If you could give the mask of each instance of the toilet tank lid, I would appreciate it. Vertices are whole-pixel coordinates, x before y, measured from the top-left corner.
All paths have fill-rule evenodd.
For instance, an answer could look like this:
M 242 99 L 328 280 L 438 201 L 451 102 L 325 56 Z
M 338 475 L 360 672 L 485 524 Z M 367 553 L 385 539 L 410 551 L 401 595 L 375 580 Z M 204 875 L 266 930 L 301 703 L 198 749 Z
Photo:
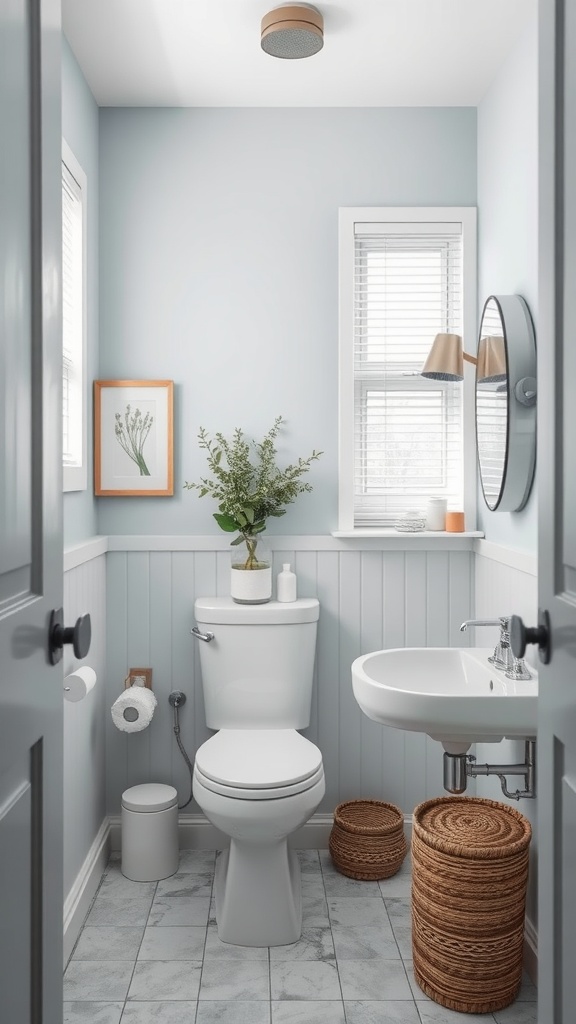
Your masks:
M 271 601 L 264 604 L 238 604 L 230 597 L 196 598 L 194 609 L 197 621 L 209 624 L 266 625 L 314 622 L 319 619 L 319 603 L 317 598 L 300 598 L 293 602 L 285 602 Z

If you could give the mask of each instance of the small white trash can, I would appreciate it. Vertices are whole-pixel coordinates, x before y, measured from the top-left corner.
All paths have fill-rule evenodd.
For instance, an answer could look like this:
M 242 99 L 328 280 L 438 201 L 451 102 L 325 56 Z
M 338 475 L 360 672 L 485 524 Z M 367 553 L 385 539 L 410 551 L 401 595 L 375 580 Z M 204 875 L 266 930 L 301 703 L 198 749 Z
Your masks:
M 137 881 L 156 881 L 167 877 L 177 872 L 179 861 L 178 836 L 178 802 L 176 789 L 169 785 L 149 783 L 128 788 L 122 795 L 121 828 L 121 840 L 122 848 L 121 871 L 127 878 Z

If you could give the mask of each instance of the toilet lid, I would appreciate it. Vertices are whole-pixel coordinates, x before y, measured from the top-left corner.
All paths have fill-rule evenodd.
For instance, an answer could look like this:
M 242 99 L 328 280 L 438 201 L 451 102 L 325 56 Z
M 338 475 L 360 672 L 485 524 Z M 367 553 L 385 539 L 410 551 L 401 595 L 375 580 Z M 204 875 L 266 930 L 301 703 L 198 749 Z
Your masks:
M 316 784 L 324 781 L 324 770 L 322 765 L 309 778 L 293 784 L 272 788 L 242 788 L 220 783 L 206 777 L 199 770 L 196 764 L 194 770 L 194 790 L 197 801 L 203 806 L 195 787 L 199 786 L 228 798 L 252 801 L 267 801 L 279 799 L 285 799 L 313 788 Z
M 148 812 L 159 811 L 172 807 L 177 800 L 177 790 L 170 785 L 149 783 L 133 786 L 122 793 L 122 804 L 126 809 L 138 812 Z
M 196 755 L 196 763 L 203 776 L 220 784 L 242 789 L 270 789 L 294 784 L 310 778 L 322 766 L 322 754 L 316 746 L 293 729 L 279 730 L 230 730 L 222 729 L 200 747 Z

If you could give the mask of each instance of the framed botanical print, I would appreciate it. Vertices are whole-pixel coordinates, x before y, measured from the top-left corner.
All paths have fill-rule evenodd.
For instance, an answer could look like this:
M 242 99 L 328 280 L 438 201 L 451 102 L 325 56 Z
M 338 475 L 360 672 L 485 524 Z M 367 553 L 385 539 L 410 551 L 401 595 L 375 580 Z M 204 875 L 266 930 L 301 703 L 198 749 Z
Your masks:
M 94 384 L 94 408 L 95 442 L 94 457 L 95 491 L 96 496 L 173 496 L 173 382 L 165 380 L 96 380 Z

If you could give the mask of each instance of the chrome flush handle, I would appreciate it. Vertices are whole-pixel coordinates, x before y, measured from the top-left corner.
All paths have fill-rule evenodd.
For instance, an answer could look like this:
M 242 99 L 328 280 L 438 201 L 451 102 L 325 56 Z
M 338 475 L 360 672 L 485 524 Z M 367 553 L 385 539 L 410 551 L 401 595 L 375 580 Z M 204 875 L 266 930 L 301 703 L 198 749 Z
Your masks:
M 209 631 L 205 633 L 201 632 L 196 626 L 191 629 L 191 634 L 195 636 L 196 638 L 205 642 L 211 642 L 214 638 L 214 633 Z

